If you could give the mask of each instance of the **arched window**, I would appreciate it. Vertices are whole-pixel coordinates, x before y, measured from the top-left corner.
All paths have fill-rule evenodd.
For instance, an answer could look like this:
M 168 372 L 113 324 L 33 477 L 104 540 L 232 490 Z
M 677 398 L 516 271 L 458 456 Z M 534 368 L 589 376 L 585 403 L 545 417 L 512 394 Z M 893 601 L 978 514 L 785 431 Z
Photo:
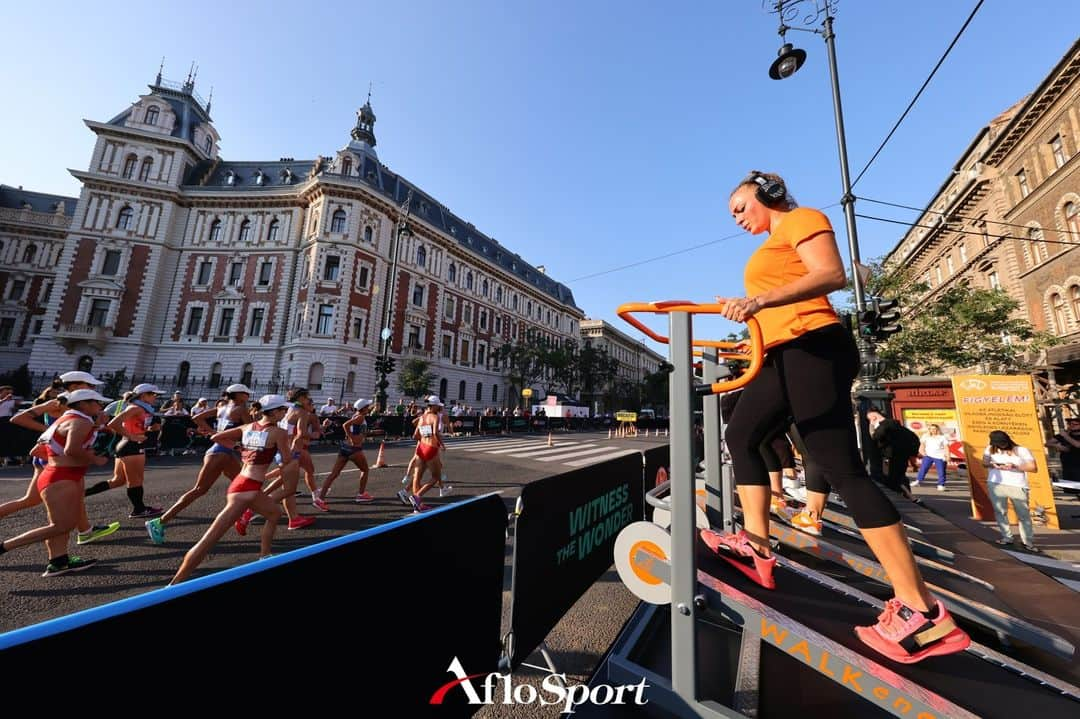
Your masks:
M 159 108 L 156 106 L 151 106 L 147 109 L 144 121 L 145 124 L 156 125 L 159 118 Z
M 365 226 L 364 233 L 364 242 L 371 243 L 373 239 L 373 230 L 371 226 Z
M 344 390 L 348 393 L 354 392 L 355 380 L 355 372 L 350 370 L 347 374 Z
M 189 381 L 190 369 L 190 363 L 187 361 L 182 361 L 179 366 L 177 376 L 177 385 L 180 387 L 186 387 Z
M 492 392 L 491 399 L 492 403 L 498 402 L 498 385 L 493 383 L 492 388 Z
M 458 399 L 463 401 L 465 399 L 466 389 L 466 384 L 465 380 L 461 380 L 459 384 Z
M 1065 224 L 1071 235 L 1067 240 L 1073 242 L 1080 241 L 1080 207 L 1077 203 L 1069 202 L 1064 206 Z
M 267 242 L 274 242 L 276 241 L 279 228 L 280 224 L 278 220 L 275 219 L 270 222 L 268 231 L 267 236 Z
M 421 267 L 426 267 L 426 249 L 422 245 L 417 248 L 416 255 L 416 264 Z
M 482 383 L 478 382 L 476 386 L 475 401 L 480 403 L 482 400 Z
M 1067 323 L 1065 309 L 1065 304 L 1060 294 L 1054 293 L 1049 297 L 1051 313 L 1053 322 L 1053 331 L 1058 334 L 1066 334 Z
M 307 387 L 312 390 L 321 390 L 323 385 L 324 375 L 324 364 L 317 362 L 310 366 L 309 371 Z
M 341 168 L 341 174 L 345 176 L 351 175 L 352 169 L 352 160 L 349 156 L 342 159 Z
M 222 366 L 220 362 L 216 362 L 212 364 L 208 384 L 209 388 L 219 388 L 221 385 L 221 380 Z
M 215 219 L 210 226 L 209 239 L 210 242 L 220 242 L 221 238 L 222 224 L 220 220 Z
M 448 269 L 448 282 L 455 282 L 457 272 L 455 263 L 450 263 Z
M 1069 292 L 1073 317 L 1076 322 L 1080 325 L 1080 285 L 1073 285 L 1069 288 Z
M 146 157 L 143 161 L 139 173 L 139 180 L 145 182 L 149 180 L 150 175 L 153 163 L 152 157 Z
M 500 285 L 499 287 L 496 288 L 496 301 L 500 303 L 503 301 L 503 291 Z
M 77 370 L 85 372 L 90 372 L 93 367 L 93 358 L 88 355 L 82 355 L 77 362 Z
M 207 155 L 210 155 L 212 151 L 212 139 L 209 135 L 205 137 L 204 146 L 204 150 Z
M 240 224 L 239 238 L 239 242 L 246 243 L 250 241 L 251 231 L 251 222 L 246 219 Z M 245 384 L 247 383 L 241 382 Z
M 484 297 L 489 297 L 489 283 L 485 278 L 482 283 L 482 287 L 481 292 Z
M 442 398 L 446 398 L 448 387 L 448 382 L 446 378 L 440 379 L 439 388 L 439 396 Z
M 1028 231 L 1028 237 L 1031 247 L 1031 253 L 1034 259 L 1034 263 L 1038 264 L 1048 259 L 1049 253 L 1044 238 L 1042 229 L 1038 227 L 1031 227 Z
M 122 171 L 122 176 L 127 179 L 133 179 L 137 163 L 137 158 L 135 154 L 131 154 L 126 157 Z
M 22 261 L 25 263 L 31 263 L 36 259 L 37 249 L 36 244 L 30 244 L 25 247 L 23 252 L 23 256 Z
M 244 363 L 239 383 L 250 387 L 253 381 L 253 365 L 250 363 Z
M 332 214 L 331 232 L 341 233 L 345 232 L 346 226 L 346 214 L 344 210 L 338 209 Z
M 125 206 L 119 213 L 117 221 L 117 229 L 127 230 L 128 229 L 133 229 L 133 218 L 134 214 L 133 209 L 129 206 Z
M 472 290 L 474 285 L 473 280 L 473 275 L 471 271 L 466 274 L 466 289 Z

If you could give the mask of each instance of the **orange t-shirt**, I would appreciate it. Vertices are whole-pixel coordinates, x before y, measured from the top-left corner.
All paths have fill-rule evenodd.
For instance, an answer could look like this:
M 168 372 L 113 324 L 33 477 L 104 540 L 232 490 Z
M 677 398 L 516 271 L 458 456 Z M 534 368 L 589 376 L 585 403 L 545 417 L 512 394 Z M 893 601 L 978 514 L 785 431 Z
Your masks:
M 774 288 L 786 285 L 806 275 L 808 271 L 796 250 L 799 244 L 823 232 L 833 232 L 832 227 L 827 217 L 820 211 L 808 208 L 796 208 L 787 214 L 776 229 L 750 257 L 745 269 L 744 280 L 747 297 L 754 297 Z M 838 318 L 827 297 L 823 295 L 789 304 L 760 310 L 756 315 L 762 330 L 766 350 L 816 329 L 839 322 Z

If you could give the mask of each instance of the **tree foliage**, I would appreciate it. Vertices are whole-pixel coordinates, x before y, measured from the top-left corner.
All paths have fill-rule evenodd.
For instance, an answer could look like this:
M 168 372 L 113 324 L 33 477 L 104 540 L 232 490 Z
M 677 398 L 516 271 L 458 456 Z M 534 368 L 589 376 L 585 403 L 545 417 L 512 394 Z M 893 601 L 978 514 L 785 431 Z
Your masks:
M 899 299 L 903 310 L 902 330 L 876 346 L 883 365 L 882 378 L 889 379 L 907 375 L 936 375 L 968 369 L 989 373 L 1008 373 L 1028 371 L 1037 361 L 1042 350 L 1059 342 L 1053 335 L 1036 330 L 1027 320 L 1016 315 L 1021 304 L 1001 289 L 974 288 L 966 281 L 960 281 L 924 300 L 930 286 L 915 279 L 908 267 L 886 269 L 879 260 L 871 263 L 872 274 L 867 286 L 867 295 Z
M 397 389 L 404 395 L 417 399 L 429 393 L 431 384 L 435 381 L 435 375 L 430 370 L 430 364 L 425 360 L 413 358 L 404 362 L 397 376 Z

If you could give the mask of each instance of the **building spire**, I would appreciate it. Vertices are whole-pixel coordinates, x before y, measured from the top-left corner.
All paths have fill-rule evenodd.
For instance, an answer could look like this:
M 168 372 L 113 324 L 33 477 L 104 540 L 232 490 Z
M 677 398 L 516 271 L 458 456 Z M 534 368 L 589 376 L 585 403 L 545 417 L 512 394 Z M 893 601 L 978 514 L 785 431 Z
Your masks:
M 165 56 L 163 56 L 160 63 L 155 82 L 156 87 L 161 85 L 162 79 L 163 68 L 165 59 Z
M 365 144 L 371 148 L 375 148 L 376 140 L 374 133 L 374 125 L 376 121 L 376 117 L 372 109 L 370 102 L 370 83 L 367 101 L 361 109 L 357 111 L 357 122 L 350 134 L 353 140 L 353 144 Z
M 214 86 L 211 86 L 208 99 L 207 101 L 205 110 L 207 115 L 211 114 L 210 113 L 213 95 Z

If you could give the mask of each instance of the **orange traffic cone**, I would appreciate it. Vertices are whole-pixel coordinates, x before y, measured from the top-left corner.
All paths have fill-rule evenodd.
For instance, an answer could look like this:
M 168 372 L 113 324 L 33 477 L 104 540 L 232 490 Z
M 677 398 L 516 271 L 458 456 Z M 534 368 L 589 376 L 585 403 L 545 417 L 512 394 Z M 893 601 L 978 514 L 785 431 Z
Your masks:
M 553 447 L 553 443 L 552 432 L 549 431 L 549 434 L 547 442 L 547 447 Z
M 373 468 L 384 468 L 389 466 L 385 460 L 384 452 L 385 450 L 385 441 L 381 441 L 375 464 L 374 463 Z
M 608 435 L 607 439 L 612 439 L 612 430 L 613 429 L 609 428 Z

